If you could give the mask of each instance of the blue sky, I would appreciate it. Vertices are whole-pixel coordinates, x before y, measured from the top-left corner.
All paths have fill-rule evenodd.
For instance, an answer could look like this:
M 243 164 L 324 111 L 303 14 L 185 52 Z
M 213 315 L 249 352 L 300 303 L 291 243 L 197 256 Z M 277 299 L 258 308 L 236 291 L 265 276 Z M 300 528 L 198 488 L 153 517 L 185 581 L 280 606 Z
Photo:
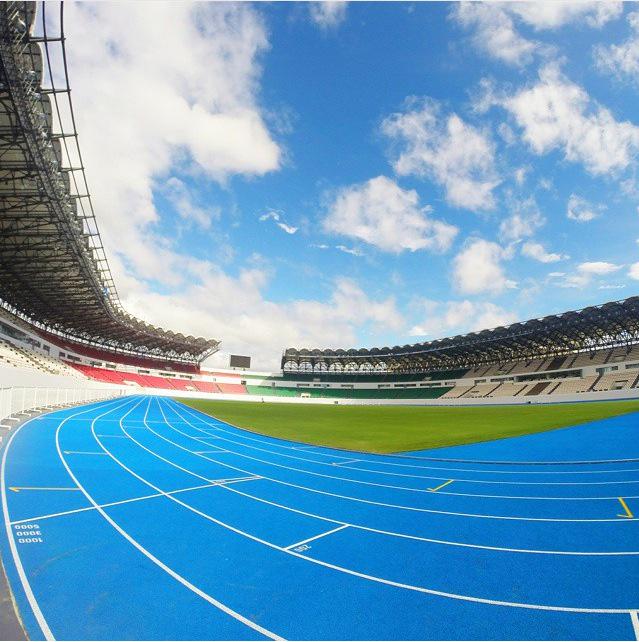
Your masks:
M 639 10 L 620 3 L 291 3 L 187 5 L 149 3 L 138 7 L 107 3 L 67 5 L 67 43 L 80 137 L 104 241 L 125 307 L 150 321 L 172 329 L 222 339 L 223 351 L 213 361 L 222 365 L 231 351 L 253 355 L 257 367 L 276 368 L 284 347 L 351 347 L 413 343 L 632 296 L 639 277 L 639 182 L 636 171 L 639 148 Z

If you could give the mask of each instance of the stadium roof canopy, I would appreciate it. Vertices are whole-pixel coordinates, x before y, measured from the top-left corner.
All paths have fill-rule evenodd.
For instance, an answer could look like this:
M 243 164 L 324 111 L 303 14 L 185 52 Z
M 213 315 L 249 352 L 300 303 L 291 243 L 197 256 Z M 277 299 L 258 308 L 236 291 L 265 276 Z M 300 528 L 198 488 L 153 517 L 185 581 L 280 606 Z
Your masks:
M 615 346 L 630 345 L 639 342 L 639 296 L 627 299 L 496 328 L 418 344 L 381 348 L 337 350 L 302 349 L 288 348 L 281 359 L 284 371 L 319 372 L 333 371 L 340 372 L 425 372 L 477 366 L 482 364 L 499 363 L 514 360 L 554 356 Z
M 126 313 L 121 305 L 101 242 L 86 181 L 71 102 L 64 43 L 62 3 L 59 16 L 60 30 L 55 36 L 47 35 L 46 7 L 52 3 L 41 3 L 38 8 L 41 19 L 41 34 L 35 35 L 36 7 L 35 2 L 8 2 L 0 4 L 0 304 L 44 330 L 85 343 L 111 350 L 187 362 L 200 361 L 217 349 L 219 342 L 180 334 L 152 326 Z

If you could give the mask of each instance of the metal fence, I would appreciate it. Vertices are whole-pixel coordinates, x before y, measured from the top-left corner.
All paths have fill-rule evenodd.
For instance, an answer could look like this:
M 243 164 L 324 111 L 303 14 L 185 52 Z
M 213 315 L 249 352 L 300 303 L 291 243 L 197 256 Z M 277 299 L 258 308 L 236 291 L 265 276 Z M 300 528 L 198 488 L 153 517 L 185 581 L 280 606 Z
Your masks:
M 131 390 L 106 388 L 58 388 L 26 387 L 12 387 L 8 388 L 0 388 L 0 423 L 5 423 L 10 416 L 35 410 L 49 410 L 71 405 L 108 399 L 130 394 Z

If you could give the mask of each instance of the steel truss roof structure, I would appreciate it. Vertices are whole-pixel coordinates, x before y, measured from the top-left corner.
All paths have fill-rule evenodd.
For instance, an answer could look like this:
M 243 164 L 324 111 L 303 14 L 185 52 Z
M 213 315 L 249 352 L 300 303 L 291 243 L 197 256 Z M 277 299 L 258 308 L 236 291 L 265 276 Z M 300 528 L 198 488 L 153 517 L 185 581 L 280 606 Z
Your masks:
M 282 357 L 282 369 L 288 372 L 343 372 L 347 373 L 378 372 L 417 373 L 468 368 L 486 364 L 555 356 L 616 346 L 629 346 L 639 342 L 639 296 L 627 299 L 496 328 L 418 344 L 383 348 L 341 350 L 287 349 Z
M 47 34 L 47 9 L 52 3 L 43 2 L 37 7 L 40 19 L 36 20 L 36 2 L 8 2 L 0 4 L 0 304 L 36 326 L 64 337 L 109 350 L 191 363 L 199 361 L 218 349 L 218 341 L 183 335 L 152 326 L 126 313 L 122 308 L 101 241 L 85 176 L 70 95 L 63 24 L 63 7 L 60 3 L 59 32 L 54 36 Z M 36 21 L 42 32 L 36 36 Z

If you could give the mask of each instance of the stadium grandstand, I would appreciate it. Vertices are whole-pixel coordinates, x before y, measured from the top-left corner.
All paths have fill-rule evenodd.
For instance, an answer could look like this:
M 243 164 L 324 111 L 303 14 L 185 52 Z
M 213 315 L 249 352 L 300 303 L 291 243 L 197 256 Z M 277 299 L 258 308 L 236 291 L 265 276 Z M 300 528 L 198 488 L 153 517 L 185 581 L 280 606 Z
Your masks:
M 0 5 L 0 513 L 0 639 L 156 640 L 639 639 L 639 521 L 637 413 L 639 409 L 639 296 L 482 331 L 405 346 L 356 349 L 286 349 L 277 372 L 246 369 L 209 368 L 205 360 L 219 349 L 221 342 L 155 327 L 124 311 L 101 239 L 93 206 L 78 140 L 66 59 L 63 4 L 55 21 L 46 20 L 55 3 L 9 2 Z
M 50 38 L 47 32 L 47 3 L 40 4 L 41 36 L 33 36 L 36 3 L 4 3 L 0 15 L 0 49 L 2 75 L 0 79 L 0 147 L 3 151 L 0 178 L 0 301 L 4 309 L 27 322 L 42 336 L 64 344 L 71 343 L 88 354 L 99 352 L 130 359 L 195 366 L 218 348 L 218 341 L 184 335 L 150 325 L 126 313 L 120 302 L 100 238 L 78 141 L 67 69 L 64 32 Z
M 128 314 L 122 307 L 102 243 L 85 174 L 72 105 L 63 27 L 57 34 L 47 33 L 47 3 L 42 3 L 36 26 L 36 3 L 9 2 L 1 7 L 0 142 L 3 162 L 0 171 L 0 367 L 35 371 L 38 375 L 62 377 L 67 381 L 186 395 L 220 395 L 231 398 L 254 399 L 357 401 L 378 400 L 412 403 L 524 402 L 609 394 L 635 396 L 639 382 L 639 297 L 491 329 L 414 345 L 351 350 L 286 349 L 279 372 L 206 371 L 200 364 L 220 346 L 217 340 L 198 338 L 155 327 Z

